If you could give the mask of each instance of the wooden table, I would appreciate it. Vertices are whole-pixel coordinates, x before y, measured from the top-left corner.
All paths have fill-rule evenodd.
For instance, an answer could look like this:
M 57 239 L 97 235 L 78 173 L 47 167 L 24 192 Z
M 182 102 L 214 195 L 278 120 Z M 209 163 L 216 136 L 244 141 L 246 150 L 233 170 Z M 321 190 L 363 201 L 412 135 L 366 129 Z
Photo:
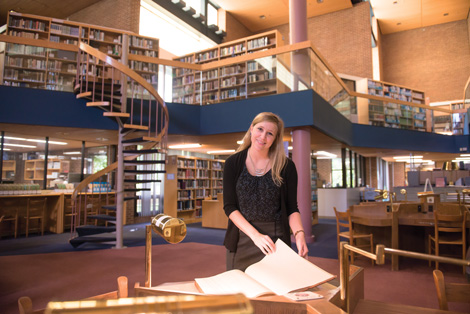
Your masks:
M 357 231 L 372 233 L 374 234 L 374 244 L 381 244 L 391 248 L 426 253 L 427 235 L 433 232 L 434 220 L 434 216 L 433 212 L 429 212 L 429 207 L 425 207 L 423 203 L 419 202 L 410 202 L 394 203 L 392 212 L 390 203 L 379 202 L 375 203 L 370 203 L 351 206 L 351 212 L 352 220 Z M 448 203 L 437 203 L 433 209 L 443 212 L 452 213 L 460 212 L 461 208 L 458 204 Z M 392 270 L 398 270 L 399 266 L 399 261 L 398 256 L 392 256 Z M 467 221 L 467 228 L 470 228 L 470 217 Z

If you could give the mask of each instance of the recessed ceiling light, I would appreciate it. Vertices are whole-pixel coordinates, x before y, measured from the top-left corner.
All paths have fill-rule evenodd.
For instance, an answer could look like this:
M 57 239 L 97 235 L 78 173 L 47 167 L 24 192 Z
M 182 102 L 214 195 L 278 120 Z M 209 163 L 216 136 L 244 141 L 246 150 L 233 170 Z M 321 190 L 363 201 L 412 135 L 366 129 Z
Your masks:
M 399 22 L 398 21 L 397 26 L 400 26 L 401 24 L 401 22 Z
M 444 13 L 443 16 L 448 16 L 450 14 L 448 13 Z
M 229 149 L 231 150 L 225 150 L 211 151 L 206 152 L 209 154 L 229 154 L 235 152 L 235 150 L 233 149 Z
M 191 148 L 198 148 L 202 146 L 201 144 L 193 143 L 191 144 L 186 144 L 172 145 L 168 147 L 172 149 Z
M 266 18 L 265 15 L 260 15 L 259 18 L 261 19 L 265 19 Z

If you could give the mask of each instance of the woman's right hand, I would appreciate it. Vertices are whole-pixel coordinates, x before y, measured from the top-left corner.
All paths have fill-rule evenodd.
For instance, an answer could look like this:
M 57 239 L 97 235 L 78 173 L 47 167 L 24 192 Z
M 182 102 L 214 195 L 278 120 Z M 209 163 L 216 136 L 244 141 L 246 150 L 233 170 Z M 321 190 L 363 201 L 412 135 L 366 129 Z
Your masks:
M 275 252 L 276 248 L 274 243 L 270 237 L 268 235 L 264 235 L 260 233 L 255 234 L 257 235 L 252 236 L 252 240 L 257 247 L 266 255 L 268 255 Z

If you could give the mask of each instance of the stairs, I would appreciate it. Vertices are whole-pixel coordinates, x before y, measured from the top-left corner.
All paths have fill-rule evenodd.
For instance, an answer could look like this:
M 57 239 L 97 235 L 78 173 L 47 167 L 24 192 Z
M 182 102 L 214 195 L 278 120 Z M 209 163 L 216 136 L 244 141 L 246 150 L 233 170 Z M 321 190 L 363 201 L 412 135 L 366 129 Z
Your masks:
M 166 105 L 152 86 L 136 73 L 121 63 L 111 58 L 99 51 L 81 42 L 79 57 L 80 62 L 74 86 L 74 91 L 77 98 L 86 99 L 88 106 L 96 107 L 102 110 L 104 116 L 114 119 L 118 123 L 120 143 L 118 145 L 117 162 L 89 177 L 78 185 L 72 196 L 77 217 L 72 231 L 71 246 L 77 247 L 85 243 L 113 242 L 118 247 L 122 246 L 122 219 L 116 219 L 123 216 L 124 203 L 144 201 L 140 194 L 147 193 L 153 189 L 146 185 L 162 183 L 158 176 L 165 173 L 165 164 L 167 147 L 166 140 L 169 119 Z M 102 192 L 88 192 L 88 185 L 104 175 L 109 175 L 112 171 L 116 171 L 116 196 L 113 203 L 107 203 L 98 202 L 93 196 Z M 106 73 L 105 77 L 96 76 L 96 73 Z M 128 78 L 123 80 L 123 74 Z M 118 203 L 121 198 L 122 204 Z M 126 97 L 131 94 L 131 98 Z

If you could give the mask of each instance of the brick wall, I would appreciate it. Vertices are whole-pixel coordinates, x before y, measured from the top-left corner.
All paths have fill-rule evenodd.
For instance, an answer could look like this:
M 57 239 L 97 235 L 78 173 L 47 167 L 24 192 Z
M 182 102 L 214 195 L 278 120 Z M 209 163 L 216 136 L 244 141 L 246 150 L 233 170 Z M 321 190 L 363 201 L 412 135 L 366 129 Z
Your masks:
M 468 32 L 468 24 L 466 20 L 453 22 L 390 34 L 382 35 L 382 47 L 383 67 L 382 80 L 425 91 L 431 102 L 439 101 L 462 99 L 464 87 L 470 72 L 470 42 Z
M 220 25 L 222 29 L 224 29 L 225 30 L 227 34 L 223 41 L 226 42 L 232 41 L 237 39 L 254 35 L 254 33 L 252 32 L 237 20 L 230 12 L 224 11 L 224 20 L 225 24 L 224 25 Z
M 362 77 L 372 77 L 373 73 L 372 68 L 372 57 L 371 34 L 369 2 L 362 2 L 349 9 L 346 9 L 308 19 L 308 38 L 332 67 L 337 72 Z M 274 28 L 279 30 L 283 37 L 285 44 L 289 44 L 289 25 L 285 24 Z
M 324 181 L 326 183 L 331 183 L 331 173 L 332 169 L 331 164 L 331 160 L 327 159 L 317 159 L 318 180 Z
M 391 169 L 390 174 L 394 173 L 392 177 L 391 175 L 391 180 L 393 180 L 393 182 L 391 182 L 391 187 L 400 186 L 405 186 L 406 179 L 406 163 L 400 162 L 396 162 L 392 164 L 391 165 Z
M 377 187 L 377 158 L 375 157 L 367 157 L 365 158 L 366 164 L 365 168 L 366 170 L 366 184 L 370 187 Z
M 139 29 L 140 9 L 140 0 L 103 0 L 99 2 L 73 14 L 69 18 L 70 20 L 80 22 L 113 28 L 130 31 L 138 33 Z

